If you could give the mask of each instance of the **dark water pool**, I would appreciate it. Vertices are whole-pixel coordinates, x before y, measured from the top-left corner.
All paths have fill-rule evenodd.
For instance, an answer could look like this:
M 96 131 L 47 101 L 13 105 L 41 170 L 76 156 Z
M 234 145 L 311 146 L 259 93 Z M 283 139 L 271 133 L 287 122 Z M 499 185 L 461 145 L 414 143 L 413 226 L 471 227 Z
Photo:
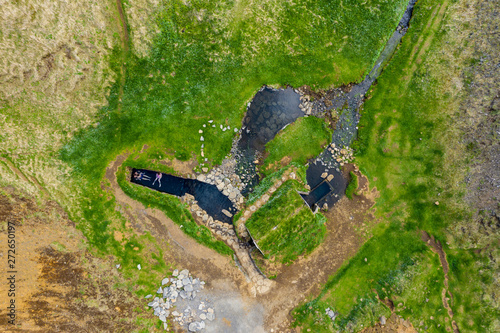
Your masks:
M 300 97 L 293 89 L 289 87 L 285 89 L 273 89 L 269 87 L 263 87 L 253 98 L 247 110 L 242 126 L 241 136 L 238 145 L 238 149 L 239 153 L 236 157 L 238 162 L 237 173 L 242 181 L 247 184 L 242 193 L 247 194 L 257 185 L 259 178 L 254 162 L 257 157 L 264 153 L 266 144 L 270 141 L 287 125 L 294 122 L 298 118 L 304 116 L 304 113 L 299 109 Z
M 174 195 L 180 197 L 187 193 L 194 196 L 197 201 L 199 206 L 215 219 L 227 223 L 232 224 L 232 219 L 221 212 L 224 209 L 234 215 L 238 211 L 229 199 L 218 190 L 216 186 L 193 179 L 188 179 L 163 173 L 160 181 L 155 180 L 157 172 L 144 169 L 132 169 L 132 182 L 152 189 Z M 142 177 L 140 179 L 133 177 L 137 173 L 141 173 Z

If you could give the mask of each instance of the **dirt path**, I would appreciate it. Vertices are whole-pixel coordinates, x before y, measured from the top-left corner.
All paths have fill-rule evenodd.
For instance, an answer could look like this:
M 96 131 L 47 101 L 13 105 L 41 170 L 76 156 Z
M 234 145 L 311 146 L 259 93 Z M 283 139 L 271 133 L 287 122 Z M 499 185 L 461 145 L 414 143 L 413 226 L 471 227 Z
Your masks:
M 4 162 L 11 170 L 14 173 L 23 181 L 27 183 L 31 184 L 38 188 L 38 189 L 41 193 L 44 199 L 48 199 L 50 196 L 48 192 L 40 183 L 35 177 L 31 175 L 27 175 L 14 165 L 11 161 L 6 158 L 0 157 L 0 160 Z
M 304 301 L 306 296 L 317 295 L 330 276 L 338 270 L 344 261 L 353 256 L 364 242 L 360 232 L 373 217 L 367 212 L 373 205 L 376 191 L 370 191 L 366 177 L 357 172 L 360 182 L 359 188 L 363 195 L 355 196 L 352 201 L 344 197 L 331 209 L 324 215 L 328 218 L 327 226 L 327 234 L 325 240 L 315 251 L 305 258 L 300 259 L 290 266 L 284 266 L 276 279 L 276 286 L 269 294 L 264 296 L 263 301 L 268 313 L 266 321 L 266 328 L 281 332 L 292 332 L 296 330 L 289 329 L 291 317 L 289 312 Z
M 442 299 L 443 305 L 447 311 L 451 321 L 454 333 L 460 333 L 457 323 L 453 319 L 453 311 L 449 305 L 447 295 L 449 295 L 452 300 L 452 295 L 449 289 L 449 283 L 448 285 L 449 276 L 448 278 L 449 266 L 446 257 L 446 255 L 442 248 L 442 245 L 426 232 L 422 230 L 422 239 L 432 250 L 434 252 L 438 254 L 440 261 L 444 274 L 444 287 L 442 291 Z
M 262 325 L 269 331 L 290 332 L 295 330 L 289 328 L 291 319 L 290 311 L 305 300 L 306 295 L 317 294 L 330 275 L 334 273 L 346 259 L 354 255 L 363 242 L 359 229 L 364 229 L 366 220 L 371 218 L 366 211 L 373 205 L 375 192 L 369 190 L 367 179 L 359 173 L 361 196 L 357 196 L 352 200 L 342 199 L 326 215 L 328 219 L 326 239 L 315 251 L 305 258 L 301 258 L 291 265 L 283 266 L 273 285 L 267 294 L 253 298 L 252 286 L 234 264 L 231 259 L 201 245 L 181 231 L 179 227 L 159 210 L 148 208 L 127 196 L 118 185 L 116 178 L 116 172 L 128 155 L 124 154 L 117 157 L 107 168 L 106 179 L 110 182 L 112 191 L 122 212 L 127 217 L 136 233 L 150 231 L 159 242 L 166 240 L 174 246 L 168 247 L 166 260 L 174 260 L 179 265 L 188 269 L 207 281 L 213 281 L 212 286 L 216 284 L 225 286 L 227 292 L 238 295 L 254 309 L 262 308 L 265 315 L 260 316 L 265 320 Z M 239 327 L 244 326 L 238 318 L 233 318 L 233 323 L 237 322 Z M 225 331 L 230 332 L 234 331 L 226 327 Z M 255 323 L 256 327 L 260 327 L 259 323 Z

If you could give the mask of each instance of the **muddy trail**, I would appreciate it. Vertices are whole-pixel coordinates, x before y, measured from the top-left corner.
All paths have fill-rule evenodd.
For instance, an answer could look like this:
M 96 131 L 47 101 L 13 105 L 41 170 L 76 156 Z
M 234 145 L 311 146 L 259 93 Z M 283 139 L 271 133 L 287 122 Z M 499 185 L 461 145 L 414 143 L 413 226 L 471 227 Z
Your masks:
M 233 260 L 201 245 L 187 235 L 161 211 L 149 208 L 127 196 L 121 189 L 116 180 L 116 172 L 129 155 L 120 155 L 107 167 L 106 178 L 110 183 L 110 189 L 116 198 L 119 211 L 130 221 L 129 232 L 141 234 L 150 231 L 160 244 L 165 244 L 168 260 L 188 269 L 206 281 L 213 281 L 209 286 L 215 295 L 219 290 L 221 295 L 227 294 L 238 295 L 248 308 L 250 312 L 262 306 L 264 314 L 261 321 L 253 324 L 256 328 L 256 332 L 262 329 L 284 332 L 296 332 L 290 328 L 290 311 L 305 300 L 306 295 L 317 294 L 330 275 L 340 267 L 344 261 L 354 255 L 363 242 L 358 230 L 366 226 L 371 216 L 368 211 L 374 202 L 376 190 L 369 190 L 368 181 L 352 166 L 348 167 L 357 173 L 360 178 L 359 195 L 353 200 L 342 199 L 328 214 L 327 235 L 325 241 L 314 251 L 306 257 L 302 257 L 292 264 L 279 266 L 279 273 L 270 290 L 263 295 L 257 296 L 251 282 L 245 276 L 244 272 L 240 271 Z M 255 317 L 243 315 L 226 320 L 231 321 L 233 327 L 245 326 L 245 321 Z M 227 305 L 223 299 L 217 299 L 222 307 Z
M 445 253 L 440 242 L 435 240 L 433 236 L 431 236 L 426 232 L 422 230 L 421 235 L 422 240 L 430 247 L 432 251 L 438 254 L 443 271 L 444 275 L 444 287 L 441 295 L 443 306 L 447 311 L 448 315 L 450 318 L 453 330 L 454 333 L 460 333 L 458 326 L 456 322 L 453 318 L 454 314 L 450 306 L 448 301 L 453 299 L 449 286 L 449 278 L 448 274 L 449 270 L 449 265 L 447 261 Z

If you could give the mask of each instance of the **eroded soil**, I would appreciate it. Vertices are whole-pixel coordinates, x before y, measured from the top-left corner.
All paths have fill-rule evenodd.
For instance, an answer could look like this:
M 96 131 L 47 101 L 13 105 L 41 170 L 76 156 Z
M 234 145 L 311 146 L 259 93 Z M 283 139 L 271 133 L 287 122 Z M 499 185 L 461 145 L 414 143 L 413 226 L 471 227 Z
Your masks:
M 85 240 L 81 232 L 75 229 L 74 223 L 70 221 L 62 208 L 52 201 L 40 203 L 19 195 L 12 189 L 7 189 L 7 195 L 0 195 L 0 219 L 1 231 L 0 236 L 2 244 L 7 243 L 7 222 L 14 223 L 16 227 L 16 293 L 17 325 L 13 327 L 7 323 L 6 309 L 8 300 L 5 282 L 0 285 L 0 327 L 7 332 L 129 332 L 140 328 L 135 322 L 137 314 L 134 310 L 140 303 L 136 296 L 129 292 L 114 288 L 113 285 L 123 279 L 109 258 L 97 258 L 88 252 L 84 244 Z M 7 260 L 6 247 L 1 247 L 0 258 L 3 266 Z

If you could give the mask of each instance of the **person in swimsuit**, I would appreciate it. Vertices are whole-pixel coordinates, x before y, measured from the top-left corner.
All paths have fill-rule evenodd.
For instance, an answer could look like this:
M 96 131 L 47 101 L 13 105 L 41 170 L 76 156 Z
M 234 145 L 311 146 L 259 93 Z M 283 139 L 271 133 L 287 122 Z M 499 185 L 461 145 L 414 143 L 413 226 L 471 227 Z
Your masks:
M 153 186 L 157 180 L 159 184 L 159 187 L 161 187 L 161 182 L 162 174 L 158 172 L 157 174 L 156 172 L 156 177 L 153 183 Z

